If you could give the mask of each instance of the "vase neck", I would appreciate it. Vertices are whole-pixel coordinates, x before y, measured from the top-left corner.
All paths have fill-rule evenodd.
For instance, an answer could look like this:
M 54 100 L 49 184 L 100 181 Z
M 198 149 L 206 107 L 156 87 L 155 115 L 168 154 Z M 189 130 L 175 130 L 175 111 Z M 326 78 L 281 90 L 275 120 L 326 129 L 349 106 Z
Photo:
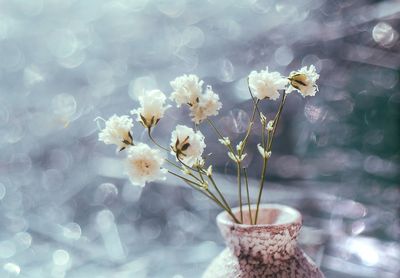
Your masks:
M 237 224 L 231 221 L 229 215 L 224 213 L 219 215 L 217 219 L 218 225 L 227 245 L 238 259 L 251 257 L 255 263 L 261 262 L 265 264 L 273 263 L 276 259 L 283 260 L 289 259 L 294 255 L 297 244 L 297 238 L 301 225 L 301 216 L 299 212 L 289 207 L 277 205 L 263 205 L 259 211 L 260 219 L 262 219 L 261 224 L 255 225 L 247 225 Z

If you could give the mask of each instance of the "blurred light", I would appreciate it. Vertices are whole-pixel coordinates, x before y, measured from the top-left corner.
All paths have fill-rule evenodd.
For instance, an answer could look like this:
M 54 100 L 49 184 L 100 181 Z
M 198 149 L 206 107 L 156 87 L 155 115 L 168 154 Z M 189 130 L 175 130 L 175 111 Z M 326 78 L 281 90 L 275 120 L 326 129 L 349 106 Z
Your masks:
M 99 212 L 96 217 L 96 224 L 100 231 L 108 231 L 114 224 L 114 217 L 113 213 L 109 210 L 103 210 Z
M 76 240 L 80 239 L 82 231 L 81 232 L 81 227 L 76 223 L 72 222 L 67 224 L 63 227 L 63 234 L 66 238 L 74 240 Z
M 142 76 L 132 80 L 129 84 L 129 95 L 133 100 L 137 100 L 139 96 L 143 95 L 144 91 L 150 90 L 157 89 L 157 83 L 154 77 L 152 76 Z
M 1 200 L 5 197 L 6 193 L 6 188 L 4 184 L 2 183 L 0 183 L 0 200 Z
M 234 67 L 232 63 L 229 59 L 222 59 L 218 61 L 219 73 L 218 75 L 219 79 L 225 82 L 232 82 L 234 79 L 234 75 L 235 71 Z
M 241 109 L 232 109 L 228 114 L 228 116 L 222 117 L 219 121 L 220 125 L 223 130 L 229 134 L 231 133 L 235 133 L 240 134 L 246 132 L 248 125 L 250 121 L 250 118 L 247 112 Z
M 153 240 L 159 237 L 161 233 L 161 228 L 160 224 L 157 220 L 153 219 L 149 219 L 147 220 L 146 220 L 142 223 L 141 224 L 139 228 L 141 233 L 141 237 L 148 240 Z
M 159 11 L 170 17 L 174 17 L 172 18 L 179 17 L 183 13 L 186 7 L 186 0 L 178 0 L 174 1 L 164 0 L 156 0 L 156 5 Z
M 21 270 L 19 266 L 17 264 L 13 263 L 6 263 L 3 265 L 3 269 L 12 277 L 18 276 L 19 275 Z
M 366 242 L 362 240 L 356 240 L 358 239 L 349 241 L 348 245 L 349 251 L 358 255 L 366 266 L 373 266 L 379 263 L 380 260 L 379 251 L 376 247 L 375 249 L 373 242 Z
M 306 117 L 306 118 L 310 123 L 314 124 L 319 121 L 323 121 L 323 120 L 326 116 L 327 112 L 320 107 L 318 107 L 314 105 L 309 102 L 307 102 L 304 108 L 304 113 Z
M 66 29 L 58 29 L 51 32 L 47 37 L 47 45 L 51 53 L 55 56 L 59 58 L 64 58 L 69 56 L 73 54 L 77 50 L 78 46 L 78 41 L 75 35 L 72 30 Z
M 32 237 L 29 233 L 25 232 L 19 232 L 14 235 L 14 240 L 17 245 L 17 247 L 24 250 L 24 249 L 28 249 L 31 246 L 32 242 Z
M 250 2 L 250 6 L 253 11 L 257 13 L 264 14 L 269 12 L 271 8 L 272 7 L 273 7 L 276 1 L 277 0 L 252 0 L 248 2 Z
M 58 250 L 56 250 L 53 254 L 53 261 L 55 265 L 57 265 L 61 266 L 65 265 L 69 263 L 70 257 L 69 253 L 67 251 L 60 249 Z
M 282 46 L 278 48 L 277 48 L 274 54 L 275 60 L 277 63 L 278 64 L 282 66 L 286 66 L 291 63 L 294 57 L 293 54 L 292 50 L 288 47 L 286 46 Z
M 379 22 L 379 23 L 375 25 L 372 31 L 372 36 L 375 42 L 376 42 L 380 45 L 385 47 L 389 47 L 393 46 L 396 42 L 399 36 L 396 30 L 395 30 L 388 24 L 384 22 Z
M 0 45 L 0 68 L 4 69 L 4 70 L 12 72 L 20 70 L 24 66 L 25 62 L 25 58 L 23 53 L 18 46 L 11 43 L 6 42 L 2 42 Z
M 64 182 L 64 178 L 63 174 L 59 170 L 53 169 L 48 169 L 42 173 L 42 180 L 41 178 L 43 188 L 47 189 L 52 191 L 61 189 L 63 186 Z
M 195 26 L 188 26 L 183 32 L 183 40 L 186 46 L 190 48 L 200 48 L 203 44 L 205 40 L 205 36 L 203 31 L 199 28 Z
M 364 221 L 360 220 L 355 222 L 351 225 L 351 231 L 352 235 L 358 235 L 362 233 L 365 229 L 366 226 Z
M 5 241 L 0 242 L 0 258 L 5 259 L 10 258 L 14 256 L 16 252 L 16 247 L 13 241 L 7 240 Z
M 41 82 L 45 79 L 43 74 L 38 67 L 34 65 L 30 65 L 24 69 L 24 82 L 27 86 L 31 86 Z
M 99 185 L 94 194 L 94 199 L 95 203 L 100 204 L 110 204 L 117 200 L 118 195 L 118 191 L 117 187 L 113 184 L 109 183 L 104 183 L 100 185 Z

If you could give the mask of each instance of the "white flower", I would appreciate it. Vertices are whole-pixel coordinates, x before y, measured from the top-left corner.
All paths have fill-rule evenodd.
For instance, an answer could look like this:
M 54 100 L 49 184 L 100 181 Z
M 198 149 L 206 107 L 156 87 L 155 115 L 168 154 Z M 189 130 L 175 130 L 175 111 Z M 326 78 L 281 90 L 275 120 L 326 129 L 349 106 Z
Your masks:
M 212 166 L 211 164 L 207 169 L 206 172 L 207 176 L 210 176 L 208 177 L 212 176 L 213 171 Z
M 199 100 L 202 90 L 203 81 L 199 80 L 198 76 L 192 74 L 187 76 L 186 74 L 181 76 L 170 82 L 170 84 L 174 91 L 171 95 L 171 100 L 175 101 L 178 107 L 184 104 L 194 105 Z
M 142 186 L 144 186 L 146 182 L 149 182 L 157 180 L 165 180 L 166 169 L 162 168 L 162 165 L 164 161 L 164 158 L 159 150 L 150 148 L 147 144 L 140 143 L 138 145 L 130 147 L 127 151 L 127 157 L 125 163 L 125 170 L 132 184 Z
M 236 149 L 239 154 L 242 150 L 244 143 L 244 141 L 240 141 L 237 145 L 236 148 Z
M 287 91 L 289 93 L 293 90 L 295 89 L 299 91 L 303 97 L 308 96 L 314 96 L 318 90 L 318 86 L 316 84 L 317 79 L 318 81 L 319 75 L 316 71 L 316 70 L 313 64 L 309 68 L 305 67 L 304 67 L 297 71 L 291 72 L 289 76 L 290 86 Z
M 100 131 L 99 136 L 99 141 L 103 141 L 106 144 L 113 144 L 117 145 L 118 149 L 121 150 L 125 149 L 128 146 L 133 144 L 133 140 L 130 131 L 133 126 L 133 122 L 131 118 L 125 115 L 123 116 L 112 115 L 105 123 L 105 128 Z
M 219 95 L 212 91 L 212 90 L 211 86 L 207 86 L 206 92 L 205 93 L 200 95 L 198 99 L 199 99 L 197 103 L 196 101 L 190 108 L 191 112 L 190 115 L 195 123 L 198 124 L 205 119 L 210 116 L 214 116 L 218 115 L 219 108 L 220 110 L 222 106 L 222 104 L 219 100 Z
M 193 166 L 196 160 L 200 160 L 205 147 L 204 138 L 203 134 L 199 131 L 195 132 L 193 129 L 183 125 L 178 125 L 172 133 L 171 138 L 171 153 L 181 160 L 189 166 Z
M 162 91 L 158 90 L 151 90 L 140 96 L 139 95 L 140 108 L 131 111 L 131 114 L 137 114 L 137 120 L 142 123 L 145 127 L 150 128 L 156 125 L 160 119 L 164 116 L 165 110 L 171 106 L 169 105 L 165 105 L 166 97 Z
M 228 157 L 232 160 L 238 163 L 242 162 L 247 155 L 247 153 L 245 153 L 239 156 L 237 153 L 236 155 L 231 152 L 228 152 Z
M 284 89 L 288 82 L 285 78 L 284 78 L 277 72 L 268 72 L 268 68 L 259 72 L 253 71 L 250 74 L 248 78 L 249 86 L 251 90 L 258 99 L 263 99 L 268 98 L 274 100 L 279 99 L 279 94 L 278 90 Z
M 267 124 L 266 128 L 268 132 L 269 131 L 272 131 L 273 129 L 274 121 L 272 120 L 270 120 Z
M 258 150 L 264 159 L 269 158 L 271 155 L 272 154 L 271 151 L 266 151 L 259 143 L 257 146 Z
M 222 144 L 226 146 L 229 146 L 231 142 L 230 141 L 229 137 L 223 137 L 222 139 L 218 139 L 218 141 Z

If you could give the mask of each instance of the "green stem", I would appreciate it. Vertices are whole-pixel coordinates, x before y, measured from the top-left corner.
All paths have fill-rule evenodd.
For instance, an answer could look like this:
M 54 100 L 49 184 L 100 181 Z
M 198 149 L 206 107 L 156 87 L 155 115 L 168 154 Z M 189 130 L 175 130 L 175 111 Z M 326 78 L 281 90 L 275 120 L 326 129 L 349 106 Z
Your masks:
M 242 201 L 242 197 L 241 180 L 241 167 L 239 162 L 237 162 L 237 175 L 238 191 L 239 203 L 240 215 L 240 219 L 243 224 L 243 216 Z
M 284 91 L 283 95 L 278 111 L 274 119 L 274 121 L 273 130 L 269 133 L 267 147 L 267 151 L 271 150 L 273 140 L 277 126 L 279 122 L 280 118 L 286 99 L 287 94 Z M 254 223 L 257 224 L 258 217 L 259 211 L 259 207 L 263 190 L 265 178 L 265 174 L 268 163 L 268 157 L 263 158 L 263 166 L 262 170 L 258 196 L 257 201 L 255 220 Z M 266 128 L 263 128 L 262 135 L 264 135 L 265 129 Z M 266 150 L 265 147 L 264 140 L 263 138 L 264 150 Z
M 247 172 L 246 168 L 243 168 L 245 179 L 246 190 L 247 196 L 248 209 L 249 211 L 250 224 L 253 225 L 252 214 L 251 209 L 250 196 L 249 192 L 248 179 Z
M 150 139 L 155 145 L 164 150 L 168 152 L 170 151 L 170 150 L 162 146 L 158 143 L 157 143 L 153 137 L 152 137 L 151 133 L 151 129 L 150 128 L 146 129 L 148 130 L 148 135 Z
M 181 179 L 185 182 L 192 188 L 200 192 L 207 197 L 213 201 L 218 205 L 229 213 L 230 213 L 230 209 L 228 212 L 228 209 L 216 198 L 214 194 L 212 194 L 209 190 L 202 187 L 197 183 L 178 174 L 171 171 L 167 171 L 171 174 Z
M 249 126 L 247 130 L 246 134 L 243 140 L 243 145 L 241 150 L 240 151 L 239 155 L 240 157 L 243 153 L 247 144 L 247 141 L 249 137 L 251 131 L 254 124 L 255 115 L 256 110 L 258 110 L 258 106 L 259 100 L 255 101 L 253 99 L 254 103 L 254 104 L 252 116 L 250 122 L 249 121 Z M 250 91 L 250 88 L 249 89 Z
M 254 104 L 256 107 L 258 113 L 260 114 L 260 109 L 259 111 L 258 105 L 259 99 L 256 100 L 258 101 L 256 101 L 254 96 L 251 91 L 251 89 L 249 83 L 249 78 L 247 78 L 247 81 L 249 93 L 252 99 Z
M 231 208 L 229 204 L 224 197 L 222 193 L 219 189 L 215 181 L 212 177 L 213 176 L 209 176 L 209 179 L 216 190 L 219 196 L 221 197 L 222 201 L 231 212 Z
M 224 140 L 224 137 L 215 125 L 212 120 L 207 118 L 208 123 L 211 125 L 215 132 L 220 138 L 220 139 Z M 227 146 L 228 148 L 231 153 L 236 157 L 234 150 L 231 144 L 231 143 L 228 145 Z

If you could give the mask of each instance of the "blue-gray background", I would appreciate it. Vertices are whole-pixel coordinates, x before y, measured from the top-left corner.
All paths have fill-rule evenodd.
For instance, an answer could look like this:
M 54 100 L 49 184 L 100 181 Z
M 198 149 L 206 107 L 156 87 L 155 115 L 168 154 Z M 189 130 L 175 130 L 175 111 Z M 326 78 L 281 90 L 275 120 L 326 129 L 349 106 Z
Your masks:
M 304 215 L 304 227 L 300 242 L 311 256 L 319 263 L 328 277 L 398 277 L 400 272 L 399 177 L 399 129 L 400 1 L 248 0 L 170 1 L 162 0 L 70 0 L 0 0 L 0 277 L 198 277 L 224 245 L 213 221 L 219 209 L 172 178 L 164 184 L 148 184 L 143 190 L 132 186 L 122 174 L 120 162 L 124 154 L 115 155 L 115 148 L 97 142 L 98 127 L 93 119 L 99 116 L 106 118 L 113 114 L 126 114 L 137 105 L 137 95 L 144 89 L 158 88 L 170 94 L 169 81 L 184 73 L 196 73 L 220 94 L 224 107 L 216 121 L 223 131 L 236 143 L 243 135 L 251 108 L 245 81 L 246 75 L 253 69 L 269 68 L 285 74 L 304 65 L 314 64 L 321 74 L 318 97 L 304 99 L 298 94 L 290 95 L 273 150 L 264 201 L 285 203 L 298 208 Z M 234 170 L 209 127 L 202 126 L 209 152 L 213 153 L 221 186 L 231 201 L 235 201 Z M 187 109 L 170 109 L 153 134 L 167 145 L 170 132 L 177 123 L 187 123 Z M 254 133 L 246 162 L 254 179 L 259 175 L 260 161 L 254 147 L 260 139 Z M 134 138 L 139 141 L 148 140 L 137 123 L 134 128 Z M 276 102 L 261 106 L 269 117 L 276 108 Z M 256 193 L 256 182 L 251 182 L 252 192 Z

